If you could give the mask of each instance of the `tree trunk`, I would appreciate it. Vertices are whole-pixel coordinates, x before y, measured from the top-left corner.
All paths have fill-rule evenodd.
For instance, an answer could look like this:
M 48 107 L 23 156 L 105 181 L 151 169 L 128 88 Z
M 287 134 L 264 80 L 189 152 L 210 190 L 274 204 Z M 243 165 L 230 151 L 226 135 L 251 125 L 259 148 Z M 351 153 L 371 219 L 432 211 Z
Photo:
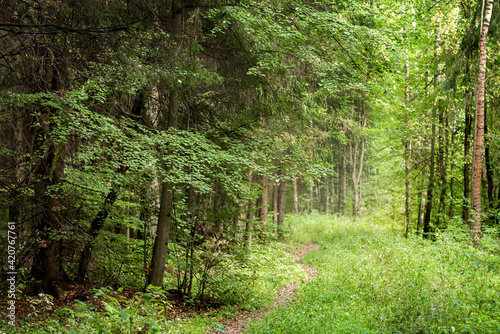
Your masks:
M 447 219 L 442 217 L 445 210 L 445 202 L 447 186 L 446 183 L 446 175 L 447 165 L 445 159 L 445 154 L 446 138 L 445 131 L 446 123 L 444 113 L 442 109 L 440 109 L 438 119 L 439 124 L 438 139 L 438 153 L 437 162 L 439 173 L 439 187 L 440 191 L 439 196 L 439 207 L 438 226 L 442 227 L 441 226 L 443 219 Z
M 487 104 L 487 99 L 485 95 L 484 101 L 485 99 L 484 106 L 484 124 L 485 146 L 485 163 L 486 171 L 487 189 L 487 193 L 488 203 L 487 207 L 492 208 L 493 206 L 493 170 L 491 165 L 490 150 L 489 146 L 490 141 L 488 137 L 488 127 Z
M 353 139 L 349 141 L 349 156 L 351 168 L 351 176 L 353 184 L 353 217 L 356 218 L 361 216 L 361 191 L 363 168 L 365 149 L 365 139 L 363 134 L 361 134 L 359 140 Z M 362 132 L 367 125 L 367 120 L 365 108 L 365 104 L 363 100 L 359 100 L 359 124 Z M 359 155 L 359 161 L 357 160 Z
M 259 212 L 260 220 L 264 226 L 267 222 L 267 217 L 269 209 L 269 186 L 268 184 L 269 178 L 267 175 L 263 175 L 265 176 L 262 176 L 262 186 L 263 190 L 261 198 L 260 208 Z
M 339 192 L 339 202 L 338 207 L 339 207 L 338 211 L 341 212 L 342 215 L 346 216 L 347 214 L 347 207 L 346 203 L 347 191 L 347 173 L 346 169 L 347 169 L 345 156 L 342 153 L 341 160 L 340 174 L 339 187 L 340 187 Z
M 330 214 L 332 214 L 332 215 L 336 213 L 336 203 L 338 200 L 338 191 L 339 187 L 337 185 L 337 181 L 336 179 L 332 177 L 331 180 L 331 185 L 330 194 L 331 192 L 330 201 Z
M 428 238 L 431 232 L 430 220 L 431 216 L 433 196 L 434 179 L 435 165 L 435 128 L 436 126 L 433 120 L 432 126 L 431 151 L 430 163 L 429 180 L 427 191 L 426 207 L 425 212 L 423 224 L 423 234 L 424 238 Z M 433 110 L 433 116 L 435 116 L 435 112 Z
M 298 178 L 296 177 L 293 182 L 294 198 L 294 213 L 297 214 L 299 213 L 299 206 L 298 189 Z
M 52 143 L 49 146 L 47 156 L 41 164 L 42 179 L 36 195 L 42 205 L 41 217 L 37 229 L 40 233 L 40 237 L 39 246 L 34 257 L 31 272 L 34 279 L 41 282 L 41 287 L 43 291 L 57 298 L 61 297 L 60 286 L 63 278 L 62 255 L 62 241 L 60 234 L 63 228 L 63 217 L 58 213 L 58 209 L 61 205 L 58 195 L 61 191 L 56 191 L 56 193 L 48 194 L 49 188 L 53 186 L 58 186 L 61 182 L 61 178 L 64 172 L 64 159 L 62 155 L 62 148 Z
M 470 93 L 468 85 L 465 94 L 465 118 L 464 141 L 464 157 L 463 178 L 464 190 L 463 197 L 464 197 L 462 209 L 462 218 L 464 223 L 469 224 L 470 214 L 470 181 L 471 171 L 469 158 L 470 152 L 470 141 L 472 125 L 472 119 L 470 109 Z M 469 64 L 470 51 L 467 51 L 466 56 L 465 75 L 467 79 L 469 77 L 470 63 Z
M 248 250 L 249 249 L 251 248 L 252 238 L 252 226 L 254 218 L 254 209 L 252 203 L 250 203 L 252 202 L 248 203 L 246 219 L 245 224 L 245 246 Z
M 408 236 L 409 226 L 411 219 L 411 213 L 410 174 L 410 168 L 411 146 L 411 138 L 407 138 L 405 144 L 405 210 L 404 233 L 404 237 L 407 238 Z M 409 131 L 409 122 L 410 118 L 409 105 L 409 82 L 408 84 L 409 76 L 409 61 L 407 55 L 405 62 L 405 73 L 406 83 L 405 90 L 406 126 L 406 130 Z
M 154 244 L 152 258 L 149 270 L 148 283 L 147 285 L 151 285 L 161 287 L 163 284 L 163 277 L 164 273 L 170 233 L 172 222 L 174 191 L 174 184 L 171 182 L 163 182 L 161 186 L 161 191 L 160 210 L 158 220 L 157 230 Z
M 330 189 L 328 179 L 328 177 L 324 177 L 325 185 L 324 184 L 325 190 L 324 188 L 325 196 L 325 214 L 329 214 L 330 208 Z
M 354 145 L 352 141 L 349 142 L 349 150 L 351 166 L 351 174 L 353 185 L 353 217 L 361 217 L 361 190 L 360 188 L 362 180 L 361 179 L 363 170 L 364 146 L 364 139 L 362 136 L 360 145 L 357 141 Z M 358 143 L 359 145 L 359 168 L 358 165 Z M 366 120 L 363 122 L 366 123 Z
M 449 157 L 450 165 L 450 176 L 454 176 L 455 158 L 455 151 L 453 148 L 455 143 L 456 123 L 455 115 L 453 115 L 453 127 L 451 133 L 451 145 L 447 142 L 447 149 L 446 156 Z M 448 217 L 450 221 L 454 216 L 455 189 L 454 184 L 454 177 L 450 177 L 450 196 L 451 202 L 449 206 L 449 210 Z
M 49 137 L 47 151 L 42 160 L 38 170 L 40 180 L 39 184 L 35 185 L 35 196 L 39 205 L 39 210 L 40 217 L 37 228 L 40 238 L 33 260 L 31 271 L 32 276 L 35 281 L 40 281 L 42 290 L 58 299 L 61 296 L 60 285 L 63 279 L 62 252 L 62 240 L 61 235 L 64 225 L 64 219 L 59 211 L 61 204 L 59 196 L 61 192 L 59 188 L 65 167 L 64 156 L 64 145 L 52 142 Z M 49 108 L 47 111 L 41 110 L 42 117 L 46 116 L 49 124 L 46 134 L 40 133 L 38 138 L 34 138 L 41 146 L 46 137 L 50 136 L 51 131 L 55 126 L 51 119 L 52 115 L 57 112 Z M 60 89 L 59 76 L 59 70 L 54 64 L 48 71 L 52 73 L 51 86 L 51 90 L 55 92 Z M 49 194 L 49 190 L 53 190 L 53 192 Z
M 437 166 L 439 173 L 439 198 L 438 221 L 437 225 L 439 228 L 443 228 L 443 220 L 447 220 L 443 215 L 445 211 L 445 202 L 447 186 L 446 183 L 446 177 L 447 165 L 445 159 L 445 149 L 447 138 L 447 117 L 444 113 L 444 108 L 438 105 L 438 143 Z M 441 35 L 439 30 L 436 34 L 436 49 L 439 54 L 441 47 L 440 49 L 441 42 Z M 441 64 L 438 64 L 437 84 L 439 84 L 441 80 Z M 435 57 L 440 57 L 437 53 Z
M 416 236 L 420 235 L 421 230 L 423 226 L 425 209 L 425 199 L 427 194 L 423 183 L 422 186 L 419 192 L 418 198 L 420 199 L 418 215 L 417 219 Z M 425 173 L 421 176 L 425 179 Z
M 243 213 L 243 217 L 247 219 L 245 219 L 245 245 L 247 249 L 250 249 L 252 240 L 252 228 L 254 217 L 255 206 L 255 202 L 249 201 L 246 205 L 243 205 L 243 209 L 247 211 Z M 258 183 L 258 174 L 250 171 L 247 182 L 250 183 Z
M 273 180 L 273 222 L 277 227 L 278 221 L 278 191 L 279 193 L 278 185 L 275 180 L 274 182 Z
M 474 215 L 470 224 L 470 237 L 474 245 L 477 246 L 481 235 L 482 219 L 481 190 L 482 168 L 484 145 L 484 98 L 487 52 L 487 38 L 493 7 L 493 0 L 487 0 L 486 5 L 480 40 L 480 46 L 479 69 L 477 90 L 476 103 L 475 122 L 474 141 L 473 154 L 472 193 L 471 204 Z
M 174 203 L 174 183 L 163 181 L 161 188 L 161 193 L 160 210 L 158 219 L 157 232 L 154 244 L 152 258 L 149 273 L 147 285 L 162 286 L 167 254 L 170 231 L 172 224 L 172 219 Z M 178 87 L 173 87 L 170 91 L 167 121 L 168 126 L 174 128 L 178 127 L 178 117 L 180 102 L 180 95 Z M 182 33 L 182 19 L 183 15 L 182 0 L 173 0 L 171 5 L 172 25 L 172 33 L 175 39 Z M 177 44 L 173 51 L 171 58 L 174 63 L 181 46 L 181 42 L 177 40 Z M 165 165 L 165 170 L 169 167 Z
M 423 234 L 424 238 L 430 238 L 431 228 L 430 223 L 432 208 L 433 201 L 433 197 L 435 169 L 435 161 L 436 123 L 436 108 L 433 108 L 432 113 L 431 121 L 432 121 L 431 147 L 430 168 L 429 182 L 427 191 L 426 208 L 424 219 Z M 438 58 L 441 49 L 440 44 L 440 34 L 438 30 L 435 37 L 436 41 L 436 52 L 435 57 Z M 434 90 L 436 93 L 440 80 L 440 71 L 439 64 L 437 64 L 438 70 L 434 78 Z M 439 104 L 437 108 L 440 108 Z
M 280 173 L 280 181 L 278 189 L 278 217 L 277 224 L 278 238 L 283 241 L 283 226 L 285 210 L 286 196 L 286 182 L 284 179 L 284 173 L 282 170 Z
M 316 179 L 315 185 L 316 195 L 317 200 L 316 201 L 317 210 L 320 214 L 321 210 L 321 202 L 322 202 L 320 190 L 320 185 L 319 180 Z
M 314 199 L 313 194 L 313 189 L 314 185 L 313 181 L 310 181 L 309 185 L 308 194 L 308 204 L 307 206 L 309 215 L 311 213 L 312 213 Z

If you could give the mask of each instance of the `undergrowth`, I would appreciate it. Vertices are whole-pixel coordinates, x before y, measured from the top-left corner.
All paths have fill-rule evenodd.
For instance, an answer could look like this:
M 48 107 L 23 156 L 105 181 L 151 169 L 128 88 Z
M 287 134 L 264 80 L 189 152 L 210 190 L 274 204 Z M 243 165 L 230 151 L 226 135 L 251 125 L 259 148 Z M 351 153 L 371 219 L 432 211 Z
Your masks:
M 222 332 L 224 327 L 220 323 L 221 319 L 233 317 L 240 311 L 264 308 L 270 305 L 278 290 L 287 283 L 300 281 L 305 275 L 302 269 L 294 260 L 289 250 L 296 244 L 274 242 L 267 245 L 256 244 L 248 254 L 246 266 L 233 268 L 227 263 L 224 272 L 217 279 L 217 287 L 212 287 L 211 300 L 222 307 L 204 309 L 191 300 L 184 300 L 185 307 L 184 312 L 176 313 L 170 312 L 173 305 L 166 291 L 152 287 L 145 293 L 137 293 L 132 299 L 121 295 L 121 289 L 115 290 L 104 288 L 94 290 L 92 298 L 98 298 L 100 302 L 97 308 L 94 303 L 76 301 L 74 306 L 57 310 L 52 318 L 33 323 L 26 319 L 16 319 L 16 327 L 12 328 L 7 324 L 7 317 L 0 320 L 0 333 L 131 333 L 203 333 L 212 328 L 217 328 Z M 172 278 L 166 277 L 167 282 Z
M 500 333 L 500 261 L 498 253 L 498 231 L 491 231 L 484 236 L 482 248 L 476 249 L 469 246 L 466 228 L 457 223 L 451 225 L 446 232 L 439 234 L 435 242 L 427 241 L 414 237 L 405 239 L 394 233 L 394 227 L 379 225 L 367 219 L 354 221 L 343 217 L 336 218 L 317 215 L 288 217 L 296 237 L 303 241 L 311 241 L 322 244 L 321 248 L 310 253 L 303 261 L 320 269 L 317 279 L 303 286 L 298 293 L 296 302 L 288 307 L 279 307 L 267 315 L 264 321 L 252 323 L 247 333 L 460 333 Z
M 235 316 L 239 311 L 265 308 L 270 305 L 278 290 L 287 283 L 300 281 L 305 275 L 288 251 L 298 245 L 311 242 L 320 243 L 322 247 L 309 253 L 303 261 L 318 268 L 318 277 L 299 288 L 295 301 L 287 307 L 275 307 L 263 320 L 251 323 L 247 331 L 252 334 L 267 333 L 489 333 L 500 333 L 500 267 L 498 230 L 488 227 L 479 248 L 470 247 L 467 230 L 460 222 L 451 222 L 446 231 L 436 235 L 436 241 L 423 240 L 414 236 L 404 239 L 396 226 L 378 223 L 367 218 L 354 221 L 349 218 L 313 215 L 287 215 L 287 229 L 292 235 L 286 243 L 255 244 L 246 261 L 246 265 L 232 267 L 228 262 L 223 270 L 218 271 L 208 296 L 223 307 L 213 309 L 193 308 L 193 312 L 171 313 L 173 305 L 163 289 L 151 289 L 145 293 L 139 293 L 130 298 L 121 296 L 119 291 L 104 288 L 94 290 L 94 298 L 100 298 L 100 307 L 88 302 L 76 301 L 74 306 L 58 310 L 52 318 L 37 323 L 18 319 L 17 328 L 9 329 L 5 319 L 0 320 L 0 328 L 7 333 L 204 333 L 211 329 L 224 330 L 221 320 Z M 187 310 L 193 301 L 185 300 Z M 170 282 L 174 278 L 166 277 L 165 282 Z

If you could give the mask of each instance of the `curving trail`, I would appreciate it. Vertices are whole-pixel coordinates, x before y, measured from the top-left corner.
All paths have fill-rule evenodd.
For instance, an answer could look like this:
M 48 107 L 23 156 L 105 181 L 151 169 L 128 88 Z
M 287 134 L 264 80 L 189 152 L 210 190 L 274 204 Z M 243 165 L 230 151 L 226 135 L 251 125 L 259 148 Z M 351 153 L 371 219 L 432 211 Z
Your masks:
M 245 329 L 250 319 L 260 319 L 264 317 L 266 313 L 272 311 L 277 306 L 282 306 L 286 307 L 292 299 L 297 288 L 302 284 L 300 283 L 290 283 L 279 290 L 275 298 L 272 306 L 265 310 L 253 311 L 246 311 L 239 314 L 234 319 L 229 319 L 223 324 L 225 333 L 232 334 L 240 334 L 243 329 Z M 310 250 L 314 250 L 320 247 L 320 245 L 314 243 L 295 249 L 294 254 L 295 261 L 301 265 L 307 275 L 303 281 L 306 282 L 314 279 L 317 275 L 317 268 L 311 266 L 300 262 L 300 260 L 306 256 Z M 222 332 L 214 329 L 213 329 L 208 334 L 218 334 Z

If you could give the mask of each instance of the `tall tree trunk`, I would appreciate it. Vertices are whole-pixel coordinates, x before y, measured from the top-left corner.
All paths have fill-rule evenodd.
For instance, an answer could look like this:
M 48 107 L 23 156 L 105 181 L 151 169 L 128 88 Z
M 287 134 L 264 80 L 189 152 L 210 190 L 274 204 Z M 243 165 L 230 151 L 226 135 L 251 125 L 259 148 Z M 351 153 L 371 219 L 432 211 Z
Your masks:
M 269 178 L 267 175 L 263 175 L 262 178 L 262 186 L 263 190 L 261 198 L 259 213 L 260 219 L 260 220 L 264 226 L 267 222 L 267 217 L 269 209 Z
M 353 143 L 353 139 L 349 143 L 349 151 L 351 167 L 351 174 L 353 185 L 353 217 L 361 217 L 361 191 L 360 187 L 362 182 L 362 178 L 364 155 L 365 151 L 364 146 L 364 137 L 362 136 L 360 142 Z M 362 124 L 363 128 L 366 124 L 366 118 Z M 359 148 L 359 164 L 358 161 L 358 146 Z
M 446 160 L 447 158 L 449 142 L 448 135 L 449 134 L 448 127 L 448 116 L 444 114 L 443 108 L 440 108 L 439 110 L 438 123 L 439 121 L 438 142 L 438 154 L 437 161 L 439 172 L 439 177 L 440 181 L 439 184 L 440 193 L 439 200 L 439 204 L 438 225 L 440 229 L 446 228 L 447 222 L 447 217 L 445 216 L 446 202 L 447 182 L 446 178 L 447 172 L 447 164 Z
M 317 210 L 319 212 L 321 212 L 321 200 L 320 185 L 319 180 L 316 179 L 316 182 L 314 182 L 315 186 L 316 198 L 318 199 L 316 200 Z
M 465 118 L 464 141 L 464 157 L 463 178 L 464 190 L 463 197 L 464 197 L 462 209 L 462 218 L 464 223 L 469 224 L 470 214 L 470 182 L 471 170 L 469 158 L 470 152 L 470 141 L 472 125 L 472 118 L 470 108 L 470 94 L 469 87 L 467 84 L 465 95 Z M 470 65 L 469 60 L 471 51 L 467 50 L 466 55 L 465 75 L 467 79 L 469 77 Z
M 245 231 L 245 246 L 248 250 L 249 249 L 251 248 L 252 240 L 252 228 L 254 217 L 254 205 L 255 204 L 250 201 L 247 205 L 246 210 Z
M 313 208 L 313 204 L 314 200 L 313 193 L 314 184 L 313 181 L 311 181 L 309 182 L 308 195 L 308 201 L 307 206 L 309 215 L 311 213 L 312 213 Z
M 429 180 L 427 192 L 426 209 L 424 218 L 423 235 L 424 238 L 430 238 L 431 228 L 430 223 L 433 201 L 433 194 L 435 179 L 434 181 L 435 173 L 435 161 L 436 123 L 436 108 L 433 108 L 432 111 L 432 129 L 430 167 Z M 438 70 L 434 78 L 434 91 L 437 92 L 438 86 L 440 82 L 440 63 L 437 64 Z M 439 29 L 436 33 L 436 51 L 435 55 L 436 59 L 439 57 L 439 53 L 441 49 L 440 44 L 440 34 Z M 439 104 L 437 108 L 440 108 Z
M 36 280 L 41 282 L 41 287 L 43 291 L 57 298 L 61 297 L 60 284 L 63 278 L 62 257 L 62 240 L 59 236 L 63 228 L 63 217 L 58 213 L 58 209 L 61 205 L 58 195 L 59 191 L 55 193 L 49 194 L 49 188 L 53 186 L 58 186 L 61 182 L 61 178 L 64 172 L 64 160 L 61 147 L 57 148 L 52 142 L 49 146 L 47 156 L 41 164 L 42 179 L 36 192 L 36 196 L 42 205 L 41 217 L 37 229 L 40 233 L 40 237 L 39 246 L 35 254 L 31 270 L 32 277 Z
M 416 235 L 419 236 L 421 232 L 421 230 L 423 226 L 425 210 L 425 200 L 427 193 L 426 195 L 425 185 L 423 182 L 420 188 L 418 196 L 419 200 L 418 215 L 417 220 Z M 425 179 L 425 173 L 421 176 Z
M 411 146 L 411 138 L 407 138 L 405 144 L 405 210 L 404 233 L 404 237 L 408 238 L 409 226 L 411 219 L 411 205 L 410 182 L 410 168 Z M 409 131 L 409 122 L 410 118 L 409 105 L 409 60 L 407 55 L 405 62 L 405 79 L 406 77 L 405 93 L 406 125 L 406 130 Z
M 277 183 L 275 182 L 277 181 L 273 181 L 273 222 L 276 226 L 278 223 L 278 197 L 279 188 Z
M 450 175 L 453 176 L 454 174 L 455 162 L 455 151 L 453 148 L 455 143 L 456 123 L 456 119 L 454 114 L 453 116 L 453 126 L 451 130 L 451 144 L 450 146 L 447 140 L 447 149 L 446 156 L 449 156 L 450 166 Z M 448 217 L 450 221 L 454 216 L 455 189 L 454 184 L 454 177 L 451 177 L 450 182 L 450 194 L 451 202 L 449 206 L 449 210 Z
M 445 209 L 445 202 L 447 187 L 446 181 L 446 177 L 447 165 L 445 159 L 446 136 L 447 130 L 443 129 L 447 126 L 444 113 L 442 109 L 440 109 L 438 119 L 439 124 L 438 139 L 438 153 L 437 162 L 439 173 L 439 187 L 440 191 L 439 196 L 439 205 L 438 226 L 442 228 L 443 220 L 447 220 L 443 216 Z
M 332 214 L 332 215 L 336 213 L 336 204 L 338 201 L 338 191 L 339 187 L 337 185 L 337 179 L 333 177 L 330 178 L 331 185 L 330 194 L 331 192 L 330 201 L 330 214 Z M 338 171 L 339 171 L 338 167 L 337 170 Z M 339 175 L 339 173 L 336 174 Z
M 255 202 L 249 201 L 245 207 L 246 207 L 245 233 L 245 244 L 247 249 L 251 249 L 252 237 L 252 231 L 254 220 Z M 250 171 L 248 179 L 248 183 L 257 183 L 258 181 L 258 174 L 251 171 Z
M 491 165 L 490 150 L 490 144 L 489 146 L 490 141 L 488 137 L 488 127 L 487 104 L 487 99 L 485 94 L 484 111 L 484 124 L 485 146 L 485 165 L 486 169 L 487 189 L 487 193 L 488 203 L 487 207 L 492 208 L 493 206 L 493 170 Z
M 157 230 L 153 250 L 152 258 L 149 270 L 148 283 L 147 285 L 151 285 L 161 287 L 163 284 L 163 278 L 166 261 L 166 257 L 168 250 L 168 245 L 172 220 L 174 201 L 174 184 L 171 182 L 163 182 L 161 186 L 161 191 L 160 210 L 158 218 Z
M 339 209 L 338 211 L 344 216 L 348 215 L 347 214 L 347 207 L 346 203 L 347 191 L 347 168 L 346 159 L 344 155 L 345 154 L 342 154 L 341 159 L 340 175 L 339 186 L 339 203 L 338 205 Z
M 63 279 L 62 252 L 62 239 L 60 236 L 64 226 L 64 219 L 59 211 L 62 205 L 59 196 L 61 192 L 59 188 L 65 167 L 64 154 L 64 148 L 63 144 L 57 144 L 49 140 L 48 147 L 39 167 L 37 171 L 40 179 L 39 184 L 35 185 L 35 197 L 40 205 L 39 208 L 40 217 L 37 228 L 40 238 L 34 257 L 31 269 L 31 273 L 34 280 L 41 282 L 41 287 L 43 291 L 57 298 L 61 297 L 60 284 Z M 34 139 L 42 146 L 46 136 L 49 137 L 52 130 L 55 126 L 51 119 L 56 112 L 50 108 L 46 111 L 41 111 L 42 117 L 46 117 L 49 125 L 46 134 L 39 133 L 40 137 Z M 60 89 L 59 76 L 59 70 L 55 64 L 48 71 L 52 72 L 51 79 L 51 90 L 55 92 Z
M 438 143 L 437 166 L 439 173 L 439 193 L 438 226 L 439 228 L 443 228 L 443 220 L 446 221 L 446 217 L 443 217 L 445 209 L 445 202 L 447 186 L 446 183 L 446 176 L 447 166 L 445 158 L 445 150 L 447 139 L 447 117 L 444 113 L 444 108 L 438 104 Z M 441 35 L 439 29 L 436 35 L 436 49 L 437 53 L 435 57 L 439 57 L 441 41 Z M 437 83 L 441 83 L 441 64 L 438 63 Z
M 479 69 L 476 102 L 475 123 L 473 157 L 472 190 L 471 206 L 474 213 L 470 226 L 470 237 L 474 245 L 477 246 L 481 235 L 482 219 L 481 190 L 482 168 L 484 145 L 484 99 L 487 52 L 487 38 L 493 7 L 493 0 L 487 0 L 486 5 L 480 40 L 480 46 Z
M 149 273 L 147 285 L 162 286 L 167 254 L 168 250 L 168 245 L 172 223 L 172 219 L 174 203 L 174 183 L 163 181 L 161 187 L 161 194 L 160 209 L 157 227 L 157 233 L 154 244 L 152 258 Z M 180 99 L 179 87 L 172 87 L 169 96 L 169 103 L 167 119 L 167 126 L 177 129 L 178 125 Z M 182 33 L 182 28 L 183 6 L 182 0 L 173 0 L 171 5 L 172 25 L 172 33 L 175 39 Z M 174 63 L 181 48 L 181 42 L 177 40 L 177 44 L 173 51 L 171 58 Z M 166 170 L 169 167 L 165 166 Z
M 330 190 L 329 181 L 328 177 L 324 177 L 325 183 L 325 214 L 329 214 L 330 208 Z
M 286 196 L 286 182 L 284 178 L 285 173 L 282 170 L 280 173 L 280 180 L 278 190 L 278 217 L 277 224 L 278 238 L 283 241 L 283 226 L 285 210 Z
M 298 177 L 296 177 L 293 182 L 294 200 L 294 213 L 297 214 L 299 213 L 299 206 L 298 189 Z
M 434 183 L 435 161 L 435 128 L 436 126 L 433 119 L 432 127 L 431 150 L 429 180 L 427 191 L 426 207 L 425 212 L 423 224 L 423 234 L 424 238 L 428 238 L 431 231 L 430 221 L 432 208 L 433 194 Z M 433 116 L 435 116 L 435 112 L 433 110 Z

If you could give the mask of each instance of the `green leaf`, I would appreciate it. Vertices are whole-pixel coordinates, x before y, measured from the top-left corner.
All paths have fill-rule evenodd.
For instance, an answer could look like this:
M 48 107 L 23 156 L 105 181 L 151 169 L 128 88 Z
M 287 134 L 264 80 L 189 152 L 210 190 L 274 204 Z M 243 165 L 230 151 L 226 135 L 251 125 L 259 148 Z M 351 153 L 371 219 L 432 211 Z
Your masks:
M 126 311 L 126 309 L 122 309 L 121 314 L 121 316 L 123 320 L 127 320 L 128 315 Z

